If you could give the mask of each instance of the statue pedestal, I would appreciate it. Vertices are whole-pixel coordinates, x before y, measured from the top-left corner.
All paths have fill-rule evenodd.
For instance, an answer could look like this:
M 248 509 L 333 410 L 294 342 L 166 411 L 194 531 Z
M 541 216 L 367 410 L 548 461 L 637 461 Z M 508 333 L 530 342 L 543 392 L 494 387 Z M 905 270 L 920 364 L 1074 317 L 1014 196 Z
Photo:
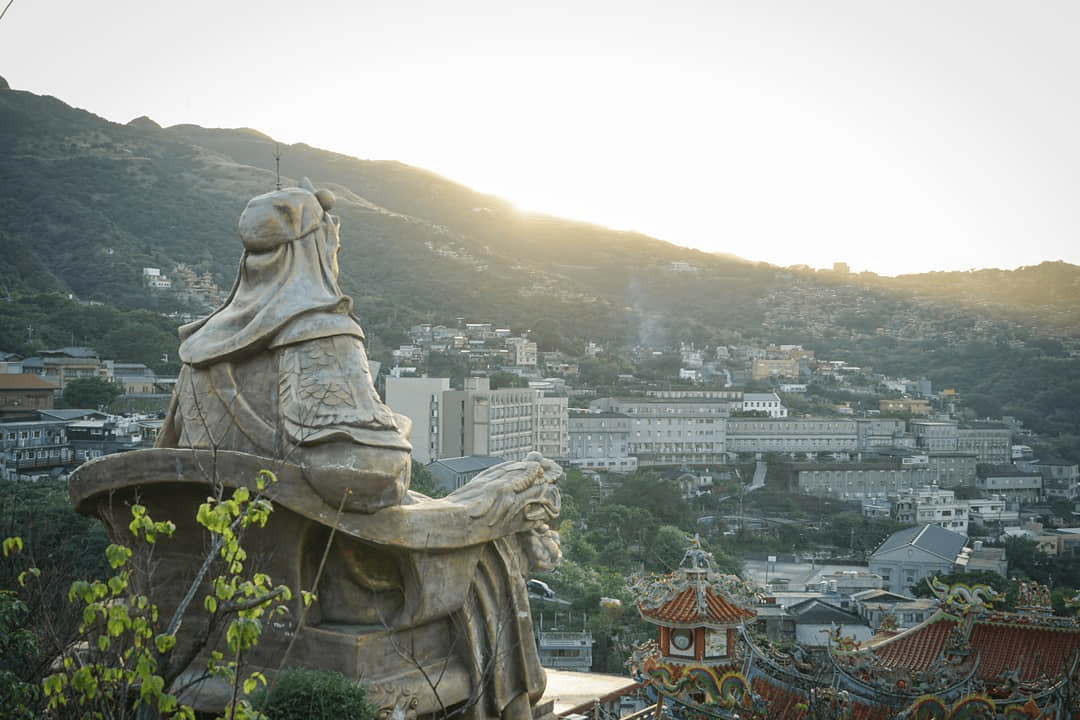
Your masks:
M 114 542 L 129 543 L 130 504 L 143 504 L 153 519 L 175 522 L 177 532 L 154 545 L 155 567 L 149 593 L 165 625 L 194 579 L 209 547 L 209 533 L 195 521 L 197 507 L 218 489 L 251 488 L 261 470 L 272 470 L 279 480 L 265 491 L 275 506 L 266 527 L 249 529 L 242 538 L 249 568 L 293 589 L 288 615 L 269 620 L 256 649 L 244 659 L 245 669 L 273 673 L 292 666 L 335 671 L 369 687 L 374 700 L 389 709 L 407 698 L 410 714 L 440 714 L 453 707 L 475 702 L 471 717 L 517 717 L 541 697 L 545 684 L 533 637 L 525 580 L 529 565 L 527 546 L 536 530 L 537 507 L 555 505 L 547 514 L 558 513 L 558 492 L 550 461 L 510 463 L 495 467 L 497 479 L 452 497 L 437 501 L 411 492 L 403 503 L 371 514 L 340 512 L 315 493 L 300 466 L 240 452 L 152 449 L 107 456 L 82 465 L 72 476 L 68 487 L 76 510 L 101 519 Z M 211 590 L 206 578 L 195 601 L 188 607 L 175 653 L 182 652 L 206 634 L 210 619 L 200 601 Z M 182 700 L 200 710 L 217 711 L 227 703 L 230 691 L 220 680 L 202 679 L 183 692 Z M 181 675 L 177 687 L 197 678 L 212 650 L 226 647 L 221 627 Z M 315 590 L 317 600 L 304 613 L 300 590 Z M 325 565 L 314 587 L 324 552 Z

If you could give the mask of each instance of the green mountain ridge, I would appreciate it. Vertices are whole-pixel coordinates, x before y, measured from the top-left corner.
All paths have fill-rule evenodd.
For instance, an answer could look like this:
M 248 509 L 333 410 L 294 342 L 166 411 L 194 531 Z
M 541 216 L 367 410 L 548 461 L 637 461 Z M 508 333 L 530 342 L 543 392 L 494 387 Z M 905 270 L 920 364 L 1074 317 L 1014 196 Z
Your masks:
M 289 186 L 305 176 L 338 195 L 335 212 L 342 216 L 341 280 L 369 334 L 388 345 L 403 341 L 403 329 L 418 321 L 451 323 L 458 317 L 491 321 L 540 334 L 546 347 L 578 348 L 587 340 L 620 346 L 691 341 L 706 344 L 761 335 L 777 303 L 797 310 L 834 296 L 872 298 L 873 318 L 853 306 L 843 315 L 872 331 L 901 323 L 883 305 L 892 302 L 901 314 L 928 303 L 1013 319 L 1049 334 L 1077 335 L 1080 330 L 1080 266 L 1049 262 L 1029 268 L 883 277 L 778 267 L 676 246 L 647 236 L 515 209 L 507 200 L 474 191 L 437 174 L 397 162 L 358 159 L 303 144 L 281 145 L 254 129 L 209 129 L 187 124 L 164 128 L 145 116 L 121 126 L 47 96 L 6 89 L 0 93 L 0 274 L 0 291 L 56 291 L 128 308 L 173 310 L 167 297 L 141 286 L 141 268 L 158 266 L 168 275 L 179 263 L 212 276 L 225 291 L 231 285 L 241 250 L 235 224 L 248 199 L 276 187 L 275 154 L 280 158 L 281 182 Z

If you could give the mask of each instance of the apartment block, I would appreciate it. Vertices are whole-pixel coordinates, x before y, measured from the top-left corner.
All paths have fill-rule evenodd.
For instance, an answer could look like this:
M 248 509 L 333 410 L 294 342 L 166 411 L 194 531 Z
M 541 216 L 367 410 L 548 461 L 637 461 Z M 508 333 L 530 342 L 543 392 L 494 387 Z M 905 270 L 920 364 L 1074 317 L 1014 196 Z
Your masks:
M 443 392 L 441 432 L 441 454 L 447 458 L 474 455 L 503 457 L 507 460 L 522 460 L 535 449 L 536 427 L 535 408 L 540 392 L 532 389 L 509 388 L 492 390 L 488 378 L 466 378 L 464 391 L 451 390 Z
M 413 459 L 424 465 L 441 458 L 441 410 L 443 393 L 450 390 L 449 378 L 403 377 L 387 376 L 385 380 L 385 401 L 394 411 L 410 418 L 413 424 L 411 440 L 413 448 Z
M 625 415 L 629 420 L 628 453 L 638 458 L 638 462 L 641 466 L 716 463 L 725 461 L 726 421 L 730 413 L 729 401 L 692 397 L 683 399 L 665 398 L 602 399 L 591 404 L 591 409 L 600 412 L 609 412 Z

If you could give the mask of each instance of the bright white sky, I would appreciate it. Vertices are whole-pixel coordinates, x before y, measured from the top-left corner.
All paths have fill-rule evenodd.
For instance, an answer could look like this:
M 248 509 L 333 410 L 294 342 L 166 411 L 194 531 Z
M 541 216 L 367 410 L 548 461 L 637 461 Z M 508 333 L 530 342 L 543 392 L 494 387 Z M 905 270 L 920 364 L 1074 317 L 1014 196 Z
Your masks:
M 528 3 L 509 0 L 261 0 L 14 0 L 0 22 L 0 73 L 14 89 L 47 94 L 120 123 L 145 114 L 164 126 L 189 122 L 208 127 L 253 127 L 285 143 L 301 142 L 363 158 L 400 160 L 532 209 L 641 232 L 670 242 L 782 265 L 829 267 L 838 260 L 879 274 L 1029 265 L 1059 259 L 1080 265 L 1080 3 L 1073 0 L 552 0 Z

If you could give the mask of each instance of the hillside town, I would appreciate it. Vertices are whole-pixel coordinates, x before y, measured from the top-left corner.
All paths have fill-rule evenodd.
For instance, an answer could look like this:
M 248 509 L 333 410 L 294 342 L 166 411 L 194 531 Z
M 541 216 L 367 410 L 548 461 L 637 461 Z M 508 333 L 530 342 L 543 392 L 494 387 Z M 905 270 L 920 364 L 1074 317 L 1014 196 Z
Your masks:
M 592 343 L 579 358 L 539 351 L 536 342 L 491 324 L 462 322 L 455 328 L 419 324 L 408 331 L 412 342 L 392 350 L 393 366 L 370 368 L 389 407 L 412 419 L 413 458 L 445 493 L 456 490 L 490 466 L 538 452 L 582 473 L 597 489 L 598 497 L 621 474 L 655 470 L 686 501 L 712 496 L 724 486 L 749 495 L 773 481 L 769 468 L 782 464 L 790 474 L 783 482 L 801 495 L 859 507 L 865 518 L 888 518 L 904 526 L 865 554 L 860 565 L 833 549 L 744 559 L 742 581 L 755 589 L 724 626 L 725 642 L 742 657 L 768 651 L 736 637 L 736 626 L 747 620 L 761 642 L 794 643 L 820 659 L 839 646 L 838 627 L 846 643 L 871 643 L 883 633 L 917 632 L 941 613 L 942 601 L 913 596 L 915 586 L 958 571 L 1009 575 L 1003 539 L 1027 537 L 1047 558 L 1075 553 L 1080 534 L 1063 516 L 1049 528 L 1042 523 L 1049 506 L 1067 507 L 1076 501 L 1080 472 L 1076 463 L 1033 454 L 1030 433 L 1014 418 L 971 418 L 957 389 L 933 389 L 929 380 L 883 377 L 866 368 L 819 357 L 799 346 L 678 347 L 678 375 L 664 388 L 626 373 L 613 380 L 625 393 L 601 395 L 582 380 L 577 364 L 604 351 Z M 143 365 L 101 358 L 89 347 L 64 347 L 28 356 L 0 354 L 0 477 L 13 482 L 63 477 L 86 459 L 153 445 L 162 418 L 159 412 L 112 414 L 105 408 L 62 408 L 65 388 L 75 380 L 95 379 L 117 386 L 122 398 L 166 405 L 176 382 Z M 592 672 L 594 637 L 583 628 L 571 629 L 564 624 L 536 630 L 543 664 L 558 671 Z M 676 632 L 663 623 L 664 613 L 641 610 L 644 619 L 661 624 L 660 644 L 635 668 L 646 686 L 664 662 L 689 652 L 674 645 Z M 868 400 L 835 404 L 822 414 L 806 413 L 807 386 L 822 382 L 846 388 Z M 467 356 L 471 371 L 456 388 L 451 378 L 425 375 L 431 354 Z M 749 525 L 763 531 L 776 519 L 747 517 L 740 513 L 708 517 L 712 531 L 731 532 Z M 743 679 L 755 692 L 784 693 L 791 687 L 752 676 Z M 538 606 L 560 602 L 550 588 L 538 581 L 529 585 Z M 633 707 L 617 682 L 609 713 Z M 736 467 L 750 463 L 754 477 L 739 477 Z

